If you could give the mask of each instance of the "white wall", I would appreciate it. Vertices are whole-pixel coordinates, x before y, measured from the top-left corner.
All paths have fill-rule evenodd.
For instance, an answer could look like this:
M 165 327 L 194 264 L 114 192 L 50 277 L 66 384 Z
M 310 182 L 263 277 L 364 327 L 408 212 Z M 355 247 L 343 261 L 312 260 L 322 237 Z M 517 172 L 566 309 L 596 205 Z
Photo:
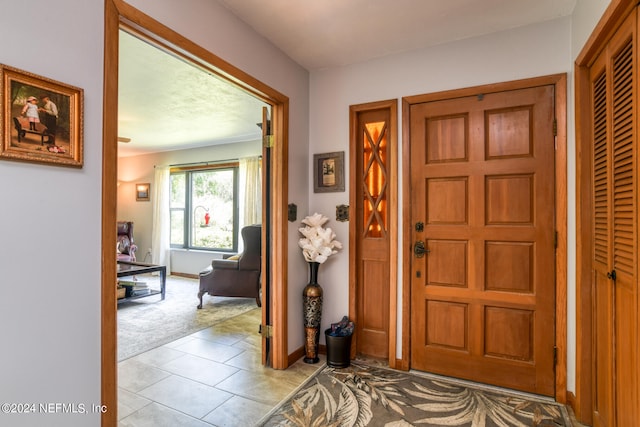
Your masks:
M 0 54 L 0 63 L 12 66 L 84 89 L 84 168 L 78 169 L 0 160 L 0 234 L 2 242 L 0 248 L 0 403 L 83 403 L 87 405 L 100 403 L 100 320 L 101 180 L 103 61 L 103 1 L 33 0 L 27 6 L 22 2 L 3 2 L 0 17 L 0 39 L 4 41 Z M 59 425 L 70 426 L 99 425 L 99 415 L 45 414 L 11 415 L 0 413 L 0 425 L 25 426 Z
M 0 20 L 0 38 L 6 42 L 0 52 L 0 62 L 83 88 L 85 92 L 84 138 L 85 142 L 85 163 L 82 170 L 5 161 L 0 161 L 0 198 L 3 208 L 0 217 L 0 234 L 4 243 L 0 250 L 0 317 L 2 350 L 0 354 L 0 402 L 71 403 L 100 404 L 100 327 L 102 139 L 104 8 L 103 0 L 82 1 L 74 0 L 31 0 L 27 6 L 22 2 L 4 2 Z M 133 5 L 290 98 L 289 201 L 297 203 L 302 213 L 307 211 L 308 73 L 235 18 L 224 8 L 208 0 L 136 0 Z M 0 413 L 0 425 L 23 426 L 98 426 L 99 415 L 8 415 Z M 305 264 L 293 262 L 289 272 L 293 295 L 301 293 L 306 277 Z M 294 336 L 289 344 L 290 349 L 302 346 L 302 337 Z M 296 224 L 290 224 L 290 240 L 296 240 Z M 301 304 L 296 296 L 291 306 L 299 311 Z M 293 248 L 290 259 L 299 253 Z
M 347 158 L 349 149 L 349 105 L 396 98 L 399 103 L 399 146 L 402 140 L 401 97 L 546 75 L 571 72 L 570 18 L 563 18 L 535 25 L 388 57 L 352 66 L 311 72 L 310 154 L 343 150 Z M 343 253 L 335 256 L 322 266 L 319 275 L 319 282 L 324 288 L 323 328 L 348 313 L 348 223 L 335 222 L 335 205 L 349 202 L 348 181 L 344 193 L 314 193 L 310 182 L 310 208 L 333 218 L 329 224 L 336 232 L 339 240 L 346 244 Z M 398 300 L 399 326 L 402 318 L 402 276 L 398 282 L 399 302 Z M 402 200 L 402 182 L 398 182 L 400 210 L 406 202 Z M 401 351 L 401 331 L 398 331 L 398 351 Z M 402 274 L 402 253 L 397 270 Z M 568 200 L 576 197 L 572 189 Z M 570 295 L 570 304 L 575 304 L 574 296 Z M 568 124 L 574 126 L 571 117 Z
M 611 2 L 610 0 L 577 0 L 572 16 L 571 39 L 572 61 L 576 59 L 584 45 L 602 16 L 604 12 Z

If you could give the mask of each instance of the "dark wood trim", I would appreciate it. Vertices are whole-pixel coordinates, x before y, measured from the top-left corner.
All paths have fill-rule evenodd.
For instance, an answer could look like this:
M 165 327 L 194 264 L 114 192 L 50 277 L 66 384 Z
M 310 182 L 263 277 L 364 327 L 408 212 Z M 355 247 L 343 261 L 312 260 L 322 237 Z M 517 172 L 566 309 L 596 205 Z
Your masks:
M 593 329 L 592 324 L 592 281 L 592 213 L 591 138 L 592 132 L 589 69 L 617 29 L 636 6 L 638 0 L 612 0 L 582 49 L 575 62 L 575 126 L 576 148 L 576 310 L 576 374 L 575 393 L 569 401 L 578 420 L 590 426 L 593 422 L 593 400 L 594 362 L 592 352 Z
M 304 357 L 305 353 L 304 347 L 299 347 L 299 348 L 295 350 L 295 351 L 288 355 L 288 365 L 290 366 L 297 362 L 299 360 Z M 318 344 L 318 354 L 322 354 L 326 355 L 327 353 L 326 349 L 326 345 L 322 344 Z
M 389 313 L 390 318 L 389 323 L 389 366 L 392 368 L 398 368 L 396 363 L 397 359 L 398 313 L 397 309 L 398 295 L 398 286 L 399 236 L 398 228 L 399 224 L 398 193 L 399 182 L 398 165 L 398 100 L 395 99 L 385 102 L 386 108 L 390 109 L 390 126 L 389 157 L 388 161 L 389 169 L 389 196 L 388 200 L 389 206 L 389 246 L 390 250 L 389 265 L 389 284 L 390 288 Z
M 557 238 L 556 257 L 556 270 L 555 274 L 556 284 L 556 345 L 557 351 L 556 368 L 555 400 L 560 403 L 566 403 L 567 379 L 567 302 L 568 292 L 567 288 L 568 238 L 567 214 L 568 204 L 567 169 L 567 77 L 565 73 L 551 77 L 555 85 L 555 99 L 557 131 L 556 141 L 555 174 L 555 214 Z
M 271 259 L 272 263 L 272 296 L 271 307 L 272 323 L 274 328 L 271 353 L 271 366 L 276 369 L 285 369 L 290 366 L 287 358 L 288 346 L 288 218 L 288 155 L 289 99 L 285 98 L 272 105 L 272 118 L 275 146 L 272 158 L 273 165 L 272 188 L 271 194 L 272 200 L 271 247 L 272 255 Z
M 102 251 L 102 275 L 101 387 L 102 402 L 109 409 L 101 418 L 102 426 L 113 426 L 117 424 L 117 368 L 116 351 L 117 335 L 116 312 L 117 304 L 114 289 L 116 278 L 116 262 L 111 244 L 116 238 L 117 164 L 117 139 L 118 59 L 119 29 L 125 22 L 129 29 L 143 32 L 151 39 L 169 41 L 164 46 L 171 45 L 173 51 L 226 78 L 272 106 L 274 128 L 274 167 L 272 179 L 273 187 L 280 190 L 272 192 L 272 245 L 270 249 L 273 255 L 272 276 L 273 295 L 272 310 L 274 331 L 272 341 L 272 368 L 285 369 L 290 365 L 287 353 L 288 331 L 287 317 L 288 297 L 287 277 L 288 263 L 288 230 L 287 213 L 288 177 L 288 128 L 289 98 L 184 37 L 121 0 L 105 0 L 105 48 L 103 118 Z
M 357 165 L 356 158 L 358 154 L 356 143 L 357 137 L 358 120 L 356 107 L 350 105 L 349 118 L 349 203 L 351 214 L 353 216 L 358 205 L 359 201 L 355 194 L 357 190 L 354 183 L 359 182 L 360 178 L 357 172 Z M 356 320 L 358 315 L 357 292 L 357 282 L 358 278 L 356 265 L 357 259 L 357 251 L 353 245 L 358 240 L 358 233 L 355 225 L 356 221 L 349 220 L 349 241 L 350 249 L 348 253 L 349 261 L 349 318 Z M 357 333 L 352 335 L 351 359 L 355 358 L 358 339 Z
M 119 48 L 118 37 L 118 11 L 111 0 L 105 0 L 104 81 L 103 110 L 102 179 L 102 244 L 101 251 L 102 257 L 101 304 L 101 404 L 106 406 L 108 412 L 102 413 L 101 422 L 102 427 L 117 426 L 117 300 L 114 291 L 116 280 L 116 258 L 113 252 L 113 245 L 105 242 L 116 242 L 117 176 L 117 130 L 118 52 Z
M 396 363 L 395 361 L 396 366 L 395 369 L 404 371 L 408 371 L 410 368 L 410 367 L 405 359 L 401 358 L 400 359 L 396 359 Z
M 357 163 L 360 159 L 356 145 L 357 141 L 358 113 L 366 111 L 388 109 L 390 113 L 389 126 L 388 157 L 388 172 L 389 236 L 389 246 L 390 250 L 389 265 L 389 352 L 388 363 L 391 368 L 396 368 L 397 337 L 398 329 L 397 321 L 398 279 L 398 180 L 398 163 L 397 159 L 398 145 L 398 118 L 398 99 L 391 99 L 362 104 L 351 105 L 349 110 L 350 136 L 349 156 L 350 160 L 349 171 L 350 192 L 349 201 L 353 214 L 359 201 L 360 190 L 356 187 L 362 178 L 357 175 Z M 358 319 L 357 302 L 359 297 L 357 293 L 357 250 L 349 250 L 349 319 Z M 349 240 L 351 248 L 355 248 L 359 234 L 357 228 L 357 221 L 353 220 L 349 224 Z M 352 337 L 351 358 L 355 358 L 358 338 L 356 333 Z
M 638 4 L 638 0 L 612 0 L 605 11 L 585 44 L 581 50 L 575 62 L 579 66 L 590 66 L 616 30 L 628 15 Z
M 567 379 L 567 252 L 567 125 L 567 77 L 565 73 L 539 77 L 420 95 L 403 97 L 403 194 L 404 200 L 410 201 L 411 193 L 410 143 L 410 108 L 412 104 L 448 99 L 548 85 L 555 85 L 555 102 L 557 126 L 555 169 L 556 188 L 555 193 L 556 204 L 555 208 L 556 228 L 558 235 L 558 246 L 556 252 L 555 276 L 556 284 L 556 319 L 555 342 L 557 349 L 557 358 L 555 380 L 555 400 L 560 403 L 566 403 Z M 410 368 L 411 288 L 411 256 L 405 256 L 403 263 L 403 339 L 402 360 Z M 411 209 L 410 202 L 405 202 L 403 208 L 403 219 L 404 229 L 403 248 L 411 248 Z
M 590 190 L 592 181 L 591 166 L 591 158 L 589 146 L 591 131 L 589 83 L 589 67 L 576 66 L 575 96 L 576 167 L 576 301 L 576 373 L 575 396 L 572 407 L 578 419 L 588 424 L 592 424 L 592 398 L 593 359 L 591 350 L 592 330 L 592 300 L 591 277 L 592 229 L 591 225 L 592 199 Z
M 403 256 L 402 267 L 403 274 L 402 287 L 402 343 L 400 363 L 395 364 L 406 367 L 406 371 L 410 369 L 411 338 L 411 281 L 412 267 L 411 250 L 412 244 L 410 236 L 412 235 L 411 222 L 411 195 L 412 187 L 411 183 L 410 134 L 410 108 L 412 103 L 406 97 L 402 99 L 402 124 L 403 134 L 402 146 L 403 184 L 402 188 L 403 200 L 402 213 L 403 235 L 404 236 L 402 244 L 403 253 L 406 251 L 409 255 Z
M 304 347 L 299 347 L 299 348 L 295 350 L 295 351 L 288 355 L 288 364 L 289 366 L 293 365 L 296 361 L 302 358 L 305 354 Z M 320 345 L 319 347 L 319 354 L 320 352 Z
M 576 401 L 576 396 L 570 391 L 568 391 L 567 394 L 566 398 L 567 406 L 569 406 L 573 411 L 575 415 Z

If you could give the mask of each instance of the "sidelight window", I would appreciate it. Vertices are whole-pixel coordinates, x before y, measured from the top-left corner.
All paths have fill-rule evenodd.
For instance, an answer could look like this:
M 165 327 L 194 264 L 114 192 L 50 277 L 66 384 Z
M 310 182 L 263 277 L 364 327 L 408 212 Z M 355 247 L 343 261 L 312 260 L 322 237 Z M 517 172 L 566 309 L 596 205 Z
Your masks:
M 363 124 L 363 151 L 364 157 L 363 162 L 364 168 L 363 179 L 364 201 L 363 205 L 365 230 L 367 237 L 382 237 L 387 231 L 387 164 L 387 140 L 388 130 L 386 122 L 373 122 Z

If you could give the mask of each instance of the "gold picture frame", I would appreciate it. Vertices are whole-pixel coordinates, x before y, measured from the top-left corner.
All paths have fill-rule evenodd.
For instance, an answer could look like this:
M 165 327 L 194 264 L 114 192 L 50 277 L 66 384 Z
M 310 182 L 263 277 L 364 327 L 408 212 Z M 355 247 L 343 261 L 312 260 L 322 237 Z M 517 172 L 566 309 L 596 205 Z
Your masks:
M 150 201 L 150 183 L 138 183 L 135 188 L 136 192 L 136 201 Z
M 39 163 L 81 168 L 83 164 L 83 89 L 66 84 L 6 65 L 0 64 L 0 134 L 2 139 L 0 146 L 0 159 L 5 159 Z
M 344 151 L 339 152 L 334 152 L 319 154 L 314 154 L 314 193 L 331 192 L 340 192 L 345 191 L 344 172 Z

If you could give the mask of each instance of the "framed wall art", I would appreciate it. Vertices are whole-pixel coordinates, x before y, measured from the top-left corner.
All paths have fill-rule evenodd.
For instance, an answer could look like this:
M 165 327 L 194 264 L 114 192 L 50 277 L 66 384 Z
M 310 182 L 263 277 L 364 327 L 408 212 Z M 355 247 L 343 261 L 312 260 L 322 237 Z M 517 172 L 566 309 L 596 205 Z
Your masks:
M 73 167 L 83 167 L 83 89 L 59 82 L 8 66 L 0 64 L 0 134 L 2 139 L 0 146 L 0 159 L 6 159 Z
M 344 151 L 340 152 L 335 152 L 319 154 L 314 154 L 314 192 L 318 193 L 323 192 L 341 192 L 345 190 L 344 171 Z
M 150 183 L 140 183 L 136 184 L 136 200 L 139 201 L 150 201 Z

